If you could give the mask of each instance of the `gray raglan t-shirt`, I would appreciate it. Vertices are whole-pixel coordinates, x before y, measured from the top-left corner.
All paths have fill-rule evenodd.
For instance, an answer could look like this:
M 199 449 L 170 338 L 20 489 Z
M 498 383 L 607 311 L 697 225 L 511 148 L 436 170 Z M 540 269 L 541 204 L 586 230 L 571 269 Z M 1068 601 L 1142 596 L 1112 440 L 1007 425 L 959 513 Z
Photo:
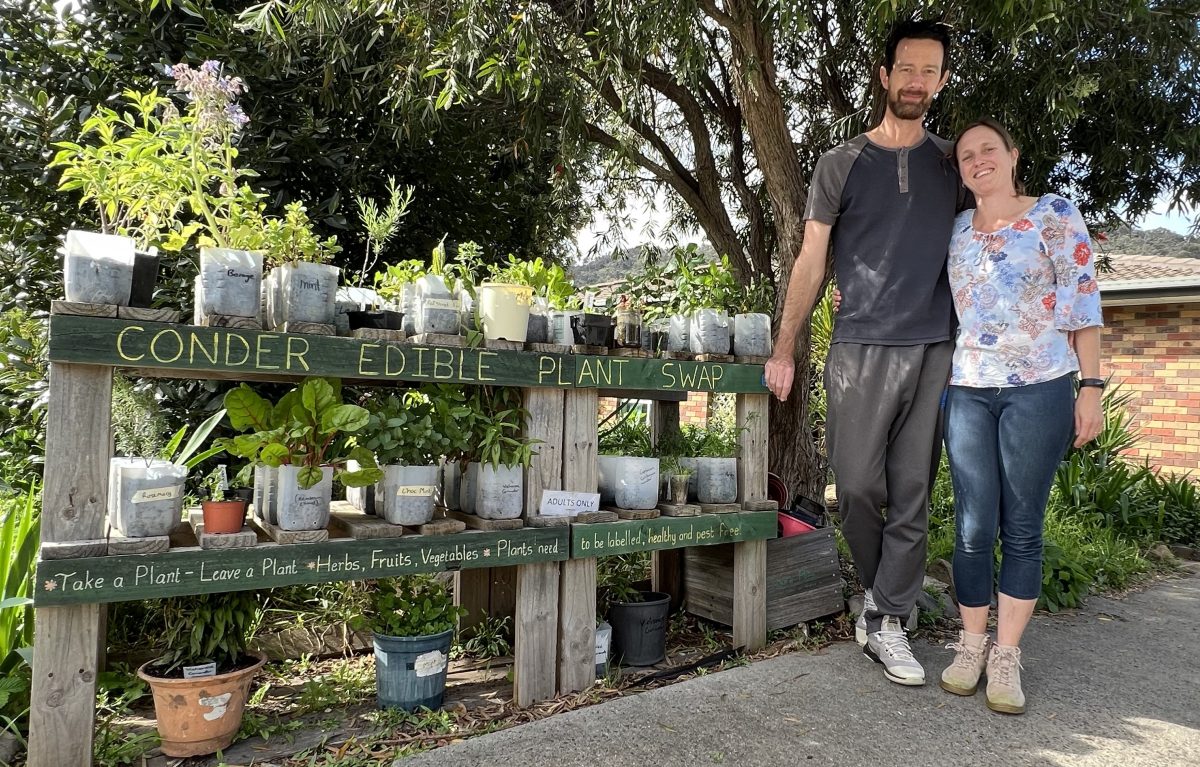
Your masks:
M 875 145 L 863 134 L 827 152 L 817 161 L 804 217 L 832 225 L 832 256 L 836 281 L 843 299 L 835 322 L 833 342 L 907 346 L 950 340 L 954 318 L 946 264 L 952 223 L 962 200 L 962 187 L 954 165 L 948 158 L 950 143 L 928 132 L 920 144 L 896 150 Z

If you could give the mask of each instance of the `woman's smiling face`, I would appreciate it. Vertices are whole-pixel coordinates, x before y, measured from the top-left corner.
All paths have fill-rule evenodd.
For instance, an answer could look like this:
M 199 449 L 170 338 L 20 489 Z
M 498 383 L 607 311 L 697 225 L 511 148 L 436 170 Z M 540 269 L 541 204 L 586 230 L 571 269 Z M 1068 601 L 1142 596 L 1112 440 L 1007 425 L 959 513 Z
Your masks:
M 999 194 L 1015 195 L 1015 170 L 1019 153 L 1015 147 L 1009 148 L 1001 135 L 988 126 L 980 125 L 971 128 L 960 137 L 956 146 L 957 161 L 962 180 L 969 190 L 978 197 Z

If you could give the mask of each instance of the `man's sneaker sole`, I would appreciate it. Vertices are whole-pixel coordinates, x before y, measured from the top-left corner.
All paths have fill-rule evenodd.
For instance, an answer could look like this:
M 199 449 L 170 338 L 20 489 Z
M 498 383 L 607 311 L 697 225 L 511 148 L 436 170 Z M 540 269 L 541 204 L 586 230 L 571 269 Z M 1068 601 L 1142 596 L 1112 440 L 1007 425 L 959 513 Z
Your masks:
M 867 643 L 868 637 L 866 629 L 856 625 L 855 630 L 855 638 L 857 643 L 860 647 L 864 647 Z
M 978 689 L 978 684 L 970 688 L 961 687 L 949 684 L 944 680 L 940 680 L 939 683 L 941 688 L 946 691 L 953 694 L 967 697 L 975 695 Z
M 1012 715 L 1020 715 L 1025 713 L 1025 706 L 1016 706 L 999 703 L 994 703 L 989 699 L 986 706 L 991 710 L 1000 713 Z
M 877 663 L 884 666 L 884 675 L 888 680 L 901 685 L 908 686 L 922 686 L 926 683 L 924 676 L 918 678 L 912 677 L 902 677 L 892 673 L 878 656 L 871 648 L 869 643 L 862 648 L 865 655 Z

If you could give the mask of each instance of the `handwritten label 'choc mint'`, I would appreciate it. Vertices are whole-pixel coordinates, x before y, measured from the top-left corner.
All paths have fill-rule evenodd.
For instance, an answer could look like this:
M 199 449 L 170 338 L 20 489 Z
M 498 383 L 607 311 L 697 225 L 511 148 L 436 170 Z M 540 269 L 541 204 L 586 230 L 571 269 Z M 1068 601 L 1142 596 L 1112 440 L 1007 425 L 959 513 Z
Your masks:
M 428 497 L 434 495 L 435 491 L 435 486 L 401 486 L 396 489 L 395 497 Z

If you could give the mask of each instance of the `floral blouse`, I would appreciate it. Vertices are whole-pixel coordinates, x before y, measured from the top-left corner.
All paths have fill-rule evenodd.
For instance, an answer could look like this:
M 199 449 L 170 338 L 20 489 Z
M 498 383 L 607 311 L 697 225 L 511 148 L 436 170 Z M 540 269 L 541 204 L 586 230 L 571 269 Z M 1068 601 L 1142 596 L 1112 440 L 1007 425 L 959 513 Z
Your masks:
M 1080 213 L 1072 203 L 1056 194 L 1043 195 L 1024 217 L 993 233 L 976 232 L 972 225 L 973 210 L 964 211 L 955 219 L 949 251 L 948 270 L 959 325 L 950 384 L 972 387 L 1012 387 L 1048 381 L 1079 369 L 1077 357 L 1067 340 L 1067 331 L 1102 325 L 1100 300 L 1089 236 Z

